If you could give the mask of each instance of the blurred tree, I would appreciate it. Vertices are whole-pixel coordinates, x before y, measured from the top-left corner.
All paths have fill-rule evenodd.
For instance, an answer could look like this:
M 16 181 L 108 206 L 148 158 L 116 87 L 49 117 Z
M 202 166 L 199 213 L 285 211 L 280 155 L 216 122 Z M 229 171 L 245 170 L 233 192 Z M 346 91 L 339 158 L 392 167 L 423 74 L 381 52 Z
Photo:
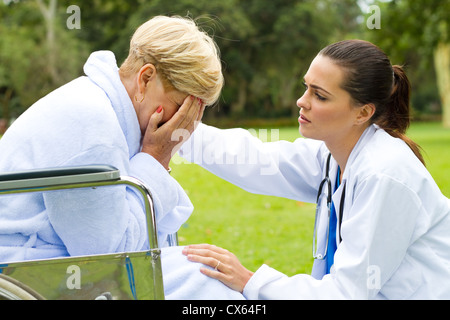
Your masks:
M 326 2 L 298 1 L 284 1 L 284 6 L 279 8 L 275 14 L 270 38 L 262 51 L 268 53 L 261 55 L 262 66 L 269 66 L 267 72 L 262 68 L 259 72 L 265 72 L 268 78 L 271 107 L 279 114 L 288 116 L 292 114 L 298 114 L 298 109 L 295 102 L 300 95 L 299 89 L 304 75 L 308 68 L 310 63 L 317 54 L 331 39 L 330 19 L 335 18 Z M 267 114 L 271 112 L 266 109 Z
M 113 50 L 120 65 L 128 53 L 129 40 L 136 27 L 155 15 L 172 15 L 189 16 L 195 19 L 201 28 L 214 37 L 221 51 L 226 84 L 218 107 L 206 113 L 207 117 L 221 116 L 254 117 L 289 116 L 296 112 L 295 101 L 299 95 L 300 81 L 312 59 L 322 47 L 333 39 L 340 38 L 355 28 L 359 8 L 354 0 L 333 1 L 329 0 L 184 0 L 171 1 L 163 0 L 93 0 L 88 2 L 81 0 L 15 0 L 7 5 L 0 5 L 2 35 L 8 33 L 1 41 L 5 44 L 1 56 L 6 63 L 1 63 L 0 71 L 4 101 L 17 101 L 26 106 L 50 90 L 74 77 L 80 71 L 87 54 L 87 50 Z M 82 26 L 80 30 L 65 29 L 66 9 L 70 5 L 77 5 L 81 11 Z M 34 79 L 20 76 L 28 73 L 30 68 L 37 68 L 41 71 Z M 12 69 L 27 70 L 21 73 Z M 11 28 L 22 28 L 20 32 Z M 33 54 L 33 59 L 25 58 Z
M 55 25 L 57 5 L 57 0 L 49 0 L 48 5 L 42 0 L 36 0 L 37 3 L 45 23 L 46 35 L 46 39 L 47 49 L 46 51 L 48 59 L 48 65 L 49 73 L 51 77 L 54 82 L 58 82 L 59 76 L 56 66 L 56 57 L 57 59 L 55 32 Z
M 129 40 L 128 35 L 133 30 L 128 30 L 128 21 L 132 15 L 136 13 L 141 3 L 149 3 L 149 0 L 92 0 L 88 1 L 84 0 L 59 0 L 60 6 L 66 8 L 71 5 L 77 5 L 80 9 L 81 13 L 82 25 L 81 29 L 76 32 L 78 38 L 88 44 L 91 51 L 104 50 L 114 50 L 117 56 L 119 61 L 128 53 L 127 48 Z M 126 39 L 122 39 L 120 35 L 126 33 Z
M 76 38 L 76 32 L 66 28 L 66 21 L 67 17 L 66 8 L 58 7 L 57 0 L 52 0 L 51 6 L 41 1 L 22 0 L 8 3 L 0 2 L 0 91 L 3 95 L 2 108 L 2 117 L 7 118 L 16 117 L 38 99 L 63 84 L 81 74 L 82 64 L 87 55 L 87 45 Z
M 242 0 L 243 6 L 248 6 L 248 12 L 252 19 L 258 25 L 257 29 L 262 41 L 257 44 L 256 55 L 258 64 L 257 68 L 259 75 L 255 80 L 259 89 L 254 91 L 264 99 L 255 105 L 264 107 L 264 114 L 276 116 L 290 116 L 299 112 L 295 102 L 301 94 L 300 90 L 302 80 L 312 60 L 323 47 L 332 42 L 342 39 L 344 31 L 346 35 L 352 31 L 356 34 L 357 18 L 361 13 L 356 0 L 333 1 L 329 0 L 310 1 L 306 0 L 286 0 L 270 1 Z M 262 83 L 260 79 L 265 79 Z
M 27 79 L 27 74 L 24 70 L 29 70 L 31 63 L 30 57 L 33 55 L 34 45 L 32 38 L 28 36 L 27 30 L 19 26 L 6 26 L 2 24 L 0 27 L 0 85 L 1 93 L 3 93 L 2 106 L 0 114 L 0 118 L 11 119 L 11 101 L 13 97 L 14 91 L 19 92 L 23 89 Z M 19 43 L 18 39 L 22 40 Z
M 39 13 L 34 11 L 27 7 L 12 11 L 10 7 L 8 7 L 4 4 L 0 4 L 0 17 L 2 22 L 0 25 L 0 88 L 3 95 L 1 113 L 1 117 L 9 120 L 13 116 L 18 116 L 23 110 L 19 108 L 19 104 L 13 96 L 22 94 L 25 90 L 28 76 L 28 72 L 31 68 L 32 60 L 30 58 L 36 55 L 39 57 L 40 53 L 36 46 L 36 37 L 30 30 L 30 26 L 40 20 Z M 20 110 L 12 113 L 12 102 L 17 102 L 13 105 Z
M 378 43 L 384 49 L 390 52 L 397 59 L 417 68 L 419 90 L 424 87 L 425 79 L 432 74 L 435 78 L 442 108 L 443 120 L 443 125 L 450 128 L 450 0 L 417 0 L 413 1 L 401 0 L 394 0 L 389 2 L 377 2 L 381 9 L 382 23 L 381 29 L 370 33 L 369 37 Z M 434 74 L 429 71 L 434 68 Z M 426 92 L 431 91 L 427 87 Z
M 289 116 L 293 113 L 297 113 L 295 102 L 298 97 L 301 79 L 311 61 L 318 51 L 332 39 L 341 37 L 332 24 L 337 23 L 346 31 L 353 29 L 357 24 L 356 19 L 360 12 L 355 0 L 346 0 L 338 4 L 330 0 L 311 1 L 311 0 L 184 0 L 171 1 L 154 0 L 139 2 L 139 6 L 129 18 L 127 26 L 122 28 L 111 47 L 120 61 L 125 58 L 130 38 L 136 27 L 155 15 L 172 15 L 189 16 L 195 19 L 202 28 L 215 38 L 221 51 L 226 82 L 219 106 L 206 114 L 206 118 L 223 115 L 238 117 L 252 117 Z

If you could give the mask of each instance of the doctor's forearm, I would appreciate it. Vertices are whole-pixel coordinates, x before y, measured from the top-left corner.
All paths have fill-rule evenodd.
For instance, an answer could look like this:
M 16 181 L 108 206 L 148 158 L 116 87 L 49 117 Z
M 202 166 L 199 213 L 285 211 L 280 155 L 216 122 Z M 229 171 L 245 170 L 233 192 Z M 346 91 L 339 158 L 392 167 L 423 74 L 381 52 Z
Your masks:
M 318 149 L 318 145 L 310 143 L 298 146 L 286 141 L 264 143 L 244 129 L 228 129 L 224 130 L 201 124 L 191 137 L 181 148 L 179 154 L 188 161 L 196 163 L 214 174 L 252 193 L 277 196 L 303 201 L 307 201 L 314 198 L 316 193 L 315 188 L 316 182 L 321 176 L 321 168 L 317 167 L 314 157 Z M 299 146 L 302 152 L 298 153 Z

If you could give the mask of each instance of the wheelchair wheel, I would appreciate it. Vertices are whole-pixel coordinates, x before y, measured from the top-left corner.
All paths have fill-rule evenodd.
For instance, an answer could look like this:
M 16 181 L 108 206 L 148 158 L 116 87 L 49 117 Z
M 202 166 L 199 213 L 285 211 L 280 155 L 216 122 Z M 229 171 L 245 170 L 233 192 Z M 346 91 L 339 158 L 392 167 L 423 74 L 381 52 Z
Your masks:
M 12 278 L 2 274 L 0 274 L 0 300 L 44 300 L 44 298 L 39 294 L 32 289 L 20 282 Z

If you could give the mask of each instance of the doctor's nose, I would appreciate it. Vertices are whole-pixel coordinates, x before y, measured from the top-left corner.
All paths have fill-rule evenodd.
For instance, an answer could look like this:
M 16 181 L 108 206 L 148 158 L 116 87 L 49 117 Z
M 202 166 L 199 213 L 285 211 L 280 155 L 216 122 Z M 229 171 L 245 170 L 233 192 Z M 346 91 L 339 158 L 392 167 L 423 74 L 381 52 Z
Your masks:
M 305 94 L 298 99 L 296 105 L 297 103 L 297 105 L 300 109 L 305 108 L 305 109 L 309 109 L 309 102 L 307 100 L 306 95 L 306 91 Z

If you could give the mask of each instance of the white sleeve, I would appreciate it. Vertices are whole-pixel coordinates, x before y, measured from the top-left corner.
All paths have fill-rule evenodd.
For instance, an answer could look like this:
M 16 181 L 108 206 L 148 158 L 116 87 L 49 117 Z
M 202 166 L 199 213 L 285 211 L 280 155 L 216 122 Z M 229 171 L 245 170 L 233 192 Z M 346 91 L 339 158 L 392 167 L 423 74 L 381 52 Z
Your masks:
M 135 177 L 144 182 L 151 192 L 154 203 L 158 231 L 161 241 L 168 235 L 177 232 L 181 226 L 189 217 L 193 210 L 193 205 L 182 187 L 167 171 L 160 163 L 151 156 L 145 153 L 139 153 L 130 160 L 130 176 Z
M 335 257 L 334 271 L 319 280 L 309 275 L 302 274 L 289 277 L 267 266 L 262 266 L 253 276 L 244 289 L 244 295 L 249 299 L 367 299 L 373 298 L 380 292 L 387 297 L 394 291 L 408 297 L 408 290 L 414 289 L 418 279 L 411 277 L 411 270 L 399 269 L 401 263 L 409 263 L 405 260 L 409 246 L 419 235 L 415 233 L 415 227 L 418 222 L 418 215 L 420 211 L 420 204 L 415 193 L 402 184 L 384 176 L 373 176 L 360 184 L 355 191 L 354 200 L 349 211 L 342 224 L 342 241 L 336 252 Z M 394 273 L 399 277 L 394 286 L 384 286 Z
M 315 279 L 309 275 L 305 274 L 300 274 L 290 277 L 265 265 L 264 265 L 256 271 L 245 287 L 243 293 L 244 297 L 249 300 L 300 300 L 339 299 L 344 297 L 338 290 L 338 288 L 334 283 L 332 276 L 328 275 L 321 280 Z
M 252 193 L 277 196 L 307 202 L 315 202 L 318 185 L 323 178 L 323 168 L 327 154 L 327 150 L 322 142 L 300 138 L 294 142 L 281 141 L 263 142 L 248 131 L 243 129 L 219 129 L 201 123 L 192 136 L 181 148 L 179 152 L 180 156 L 189 161 L 198 164 L 214 174 Z

